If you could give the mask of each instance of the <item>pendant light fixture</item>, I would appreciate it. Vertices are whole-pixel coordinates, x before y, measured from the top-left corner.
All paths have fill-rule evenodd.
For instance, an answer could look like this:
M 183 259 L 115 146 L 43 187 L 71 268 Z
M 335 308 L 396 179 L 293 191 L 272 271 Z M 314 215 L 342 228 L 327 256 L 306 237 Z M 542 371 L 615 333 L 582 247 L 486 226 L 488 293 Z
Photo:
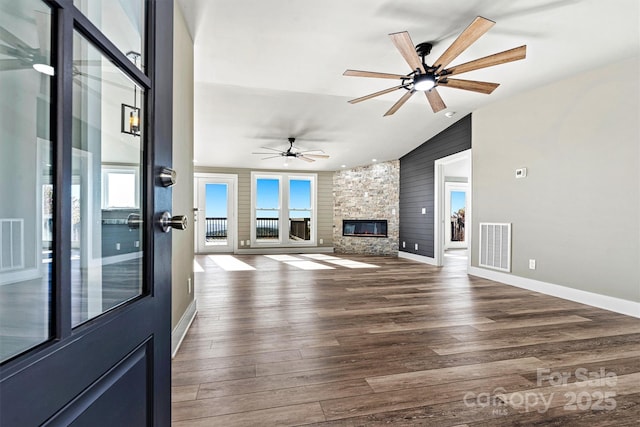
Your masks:
M 125 104 L 121 104 L 121 132 L 136 136 L 140 136 L 141 123 L 140 112 L 140 108 L 137 107 L 137 86 L 134 82 L 134 97 L 133 106 Z M 132 60 L 137 67 L 137 62 L 141 55 L 137 52 L 131 51 L 125 55 Z

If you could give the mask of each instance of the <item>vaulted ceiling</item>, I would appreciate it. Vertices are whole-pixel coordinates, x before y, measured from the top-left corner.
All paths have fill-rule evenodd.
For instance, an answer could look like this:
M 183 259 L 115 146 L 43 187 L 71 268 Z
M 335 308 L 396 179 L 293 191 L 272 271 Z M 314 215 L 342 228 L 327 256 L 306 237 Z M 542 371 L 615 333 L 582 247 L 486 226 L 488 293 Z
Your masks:
M 300 149 L 320 149 L 331 157 L 311 163 L 295 160 L 288 161 L 288 170 L 331 170 L 368 164 L 375 158 L 379 161 L 397 159 L 448 127 L 456 120 L 489 103 L 616 61 L 640 54 L 640 6 L 637 0 L 411 0 L 179 0 L 194 40 L 195 72 L 195 160 L 197 165 L 208 166 L 271 169 L 284 169 L 283 158 L 261 160 L 267 156 L 250 154 L 266 147 L 275 149 L 288 148 L 287 137 L 296 137 Z M 409 31 L 414 43 L 431 42 L 435 45 L 427 60 L 435 60 L 478 15 L 496 21 L 496 25 L 453 61 L 453 65 L 526 44 L 527 59 L 467 73 L 460 78 L 501 83 L 491 95 L 449 88 L 438 89 L 448 108 L 434 114 L 423 96 L 414 96 L 392 116 L 382 117 L 404 92 L 397 91 L 353 105 L 346 101 L 398 84 L 391 80 L 342 76 L 346 68 L 407 75 L 411 70 L 389 38 L 388 33 Z

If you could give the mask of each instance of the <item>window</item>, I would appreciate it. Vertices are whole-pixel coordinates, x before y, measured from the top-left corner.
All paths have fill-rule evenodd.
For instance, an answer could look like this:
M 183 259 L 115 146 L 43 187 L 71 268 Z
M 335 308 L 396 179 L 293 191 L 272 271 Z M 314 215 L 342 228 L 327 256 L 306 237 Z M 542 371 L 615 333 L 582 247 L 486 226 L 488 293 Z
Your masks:
M 316 224 L 315 212 L 316 198 L 316 176 L 307 174 L 261 173 L 253 173 L 252 174 L 252 225 L 251 235 L 252 245 L 261 246 L 296 245 L 310 245 L 315 244 Z
M 138 204 L 139 196 L 139 177 L 138 168 L 134 166 L 103 166 L 102 171 L 102 180 L 103 184 L 102 193 L 102 209 L 110 209 L 139 208 Z

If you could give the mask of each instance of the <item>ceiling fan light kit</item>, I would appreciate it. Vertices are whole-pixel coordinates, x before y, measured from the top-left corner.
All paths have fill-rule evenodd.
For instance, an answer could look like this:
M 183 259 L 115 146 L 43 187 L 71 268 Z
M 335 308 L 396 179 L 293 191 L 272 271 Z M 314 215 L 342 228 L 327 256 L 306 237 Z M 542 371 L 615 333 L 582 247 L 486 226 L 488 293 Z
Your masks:
M 54 76 L 55 74 L 55 68 L 47 64 L 39 63 L 34 63 L 32 66 L 34 70 L 35 70 L 41 73 L 50 76 Z
M 451 62 L 493 26 L 495 22 L 478 16 L 456 39 L 431 66 L 427 65 L 425 58 L 431 51 L 433 44 L 426 42 L 414 45 L 407 31 L 389 34 L 392 41 L 405 60 L 413 71 L 406 75 L 355 70 L 346 70 L 343 75 L 348 76 L 394 79 L 400 79 L 400 85 L 348 101 L 353 104 L 392 92 L 398 89 L 403 89 L 407 91 L 384 115 L 392 115 L 417 91 L 424 92 L 434 114 L 447 108 L 438 91 L 437 87 L 447 87 L 471 91 L 486 94 L 492 93 L 500 84 L 494 83 L 450 78 L 450 76 L 518 60 L 524 59 L 526 55 L 526 45 L 481 58 L 456 66 L 446 68 Z
M 414 77 L 413 82 L 413 86 L 415 90 L 424 91 L 429 90 L 435 86 L 436 82 L 436 77 L 432 72 L 427 74 L 418 74 Z

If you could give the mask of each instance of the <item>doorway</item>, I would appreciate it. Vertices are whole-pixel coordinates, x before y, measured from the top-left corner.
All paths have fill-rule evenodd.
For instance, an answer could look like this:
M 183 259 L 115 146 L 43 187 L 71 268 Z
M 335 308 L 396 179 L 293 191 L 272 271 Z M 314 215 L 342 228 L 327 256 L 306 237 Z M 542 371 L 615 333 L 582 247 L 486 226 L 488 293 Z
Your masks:
M 434 228 L 435 232 L 434 245 L 434 257 L 436 265 L 441 266 L 445 265 L 445 261 L 454 257 L 458 263 L 463 259 L 465 265 L 469 266 L 472 233 L 471 220 L 472 195 L 471 190 L 471 150 L 467 150 L 442 158 L 435 161 L 435 187 Z
M 445 200 L 445 223 L 444 230 L 445 234 L 444 245 L 444 250 L 455 249 L 467 249 L 466 228 L 466 213 L 467 183 L 445 182 L 445 190 L 444 194 Z
M 237 195 L 236 191 L 237 185 L 237 175 L 221 174 L 197 173 L 195 177 L 194 187 L 195 191 L 194 199 L 196 204 L 195 213 L 195 225 L 194 229 L 195 235 L 195 251 L 200 254 L 207 253 L 233 253 L 237 251 L 236 238 L 237 222 L 236 205 Z

